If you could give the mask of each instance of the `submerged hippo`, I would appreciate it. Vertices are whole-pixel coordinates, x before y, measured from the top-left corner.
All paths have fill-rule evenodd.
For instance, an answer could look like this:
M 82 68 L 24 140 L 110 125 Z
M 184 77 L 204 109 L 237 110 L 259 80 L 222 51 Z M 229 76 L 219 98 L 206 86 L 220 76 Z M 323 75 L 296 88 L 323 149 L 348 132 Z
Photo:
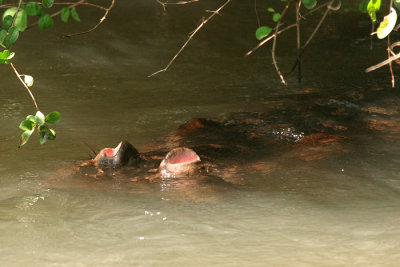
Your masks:
M 192 119 L 161 140 L 137 149 L 127 141 L 122 141 L 114 148 L 104 148 L 92 159 L 79 165 L 75 173 L 69 168 L 64 175 L 69 186 L 81 186 L 93 188 L 109 188 L 113 186 L 120 188 L 125 188 L 147 192 L 151 189 L 165 193 L 173 191 L 173 196 L 180 195 L 182 199 L 200 201 L 220 198 L 222 192 L 234 192 L 234 188 L 284 188 L 293 180 L 292 188 L 298 186 L 301 181 L 292 178 L 291 174 L 309 169 L 313 172 L 313 167 L 330 166 L 330 160 L 354 149 L 354 140 L 369 140 L 378 136 L 385 139 L 398 137 L 400 126 L 400 97 L 387 98 L 379 92 L 346 93 L 338 98 L 327 98 L 323 95 L 306 93 L 267 99 L 270 109 L 264 112 L 242 112 L 225 115 L 218 120 Z M 312 177 L 304 180 L 304 188 L 308 187 Z M 319 160 L 325 160 L 325 164 L 312 164 Z M 318 185 L 319 176 L 314 182 Z
M 279 167 L 278 158 L 289 160 L 294 158 L 306 160 L 320 159 L 339 150 L 341 137 L 328 134 L 310 134 L 305 137 L 291 129 L 279 132 L 272 131 L 271 125 L 258 118 L 247 116 L 248 120 L 238 123 L 232 119 L 228 121 L 219 122 L 203 119 L 193 119 L 178 128 L 178 130 L 159 143 L 154 144 L 141 153 L 131 144 L 126 141 L 122 141 L 114 148 L 104 148 L 91 160 L 82 164 L 78 168 L 79 172 L 97 178 L 111 174 L 115 177 L 122 177 L 131 181 L 160 182 L 169 178 L 196 177 L 212 177 L 213 181 L 222 181 L 232 184 L 245 184 L 249 173 L 256 172 L 266 174 Z
M 100 151 L 93 160 L 92 160 L 81 166 L 94 166 L 100 170 L 105 171 L 108 169 L 118 169 L 123 167 L 132 168 L 138 168 L 147 169 L 154 172 L 154 167 L 159 164 L 159 172 L 163 177 L 178 176 L 186 176 L 196 174 L 197 163 L 201 162 L 200 157 L 192 149 L 184 147 L 179 147 L 170 151 L 160 163 L 158 157 L 150 156 L 145 154 L 141 155 L 133 145 L 126 141 L 122 141 L 114 148 L 105 148 Z

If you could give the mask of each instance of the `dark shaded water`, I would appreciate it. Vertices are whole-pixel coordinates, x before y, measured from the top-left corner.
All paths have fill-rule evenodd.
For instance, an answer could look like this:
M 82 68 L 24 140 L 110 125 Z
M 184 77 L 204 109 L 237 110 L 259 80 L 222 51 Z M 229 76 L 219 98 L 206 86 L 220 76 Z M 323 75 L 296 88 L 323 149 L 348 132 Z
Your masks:
M 59 22 L 54 30 L 39 34 L 37 29 L 26 32 L 15 47 L 17 68 L 36 77 L 34 89 L 42 111 L 60 110 L 62 122 L 54 127 L 58 134 L 56 141 L 40 147 L 33 138 L 27 146 L 17 151 L 19 122 L 35 111 L 32 102 L 6 65 L 0 69 L 1 76 L 10 75 L 10 79 L 1 79 L 0 119 L 2 124 L 0 175 L 0 257 L 6 266 L 34 265 L 109 266 L 266 266 L 338 266 L 343 265 L 396 266 L 399 261 L 400 203 L 398 116 L 397 105 L 400 93 L 391 89 L 387 70 L 381 70 L 367 75 L 362 70 L 384 58 L 384 44 L 377 43 L 374 52 L 368 51 L 368 19 L 347 10 L 330 17 L 306 53 L 303 63 L 303 88 L 298 87 L 295 76 L 288 77 L 289 87 L 280 84 L 272 66 L 268 47 L 249 57 L 242 56 L 256 44 L 252 33 L 257 26 L 252 4 L 235 2 L 201 32 L 167 72 L 152 78 L 146 77 L 165 65 L 184 41 L 186 36 L 199 22 L 204 9 L 215 9 L 220 4 L 210 1 L 185 7 L 171 8 L 166 15 L 155 1 L 119 1 L 108 19 L 96 32 L 76 38 L 63 39 L 57 38 L 64 33 L 81 30 L 96 23 L 101 14 L 82 8 L 82 24 L 66 27 Z M 267 175 L 248 174 L 252 185 L 226 190 L 217 185 L 191 188 L 191 192 L 167 190 L 158 184 L 144 185 L 120 183 L 118 179 L 106 182 L 80 183 L 68 179 L 68 172 L 76 162 L 87 158 L 84 143 L 97 148 L 116 145 L 122 139 L 129 140 L 140 150 L 156 140 L 160 140 L 190 118 L 201 117 L 216 119 L 223 113 L 238 112 L 264 112 L 284 107 L 288 109 L 315 105 L 315 99 L 327 101 L 347 101 L 361 109 L 373 106 L 394 108 L 394 112 L 389 115 L 362 113 L 349 119 L 354 121 L 343 151 L 316 161 L 293 161 L 277 156 L 271 159 L 281 167 Z M 294 58 L 294 36 L 286 35 L 289 41 L 279 41 L 278 59 L 284 71 L 290 68 Z M 391 122 L 393 126 L 369 131 L 366 126 L 356 128 L 365 115 L 367 119 L 382 118 Z M 368 99 L 351 98 L 352 93 L 373 96 Z

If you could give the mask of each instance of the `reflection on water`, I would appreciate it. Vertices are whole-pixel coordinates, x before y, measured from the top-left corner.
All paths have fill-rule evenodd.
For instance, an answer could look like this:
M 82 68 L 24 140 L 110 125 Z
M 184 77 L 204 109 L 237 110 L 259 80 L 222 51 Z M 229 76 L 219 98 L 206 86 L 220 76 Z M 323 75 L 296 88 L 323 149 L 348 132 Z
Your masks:
M 59 134 L 55 142 L 40 146 L 34 140 L 20 151 L 16 149 L 20 132 L 16 126 L 28 114 L 33 113 L 33 105 L 17 81 L 1 79 L 0 120 L 4 126 L 1 133 L 0 192 L 0 257 L 4 265 L 127 266 L 350 266 L 395 266 L 400 260 L 400 230 L 399 127 L 398 92 L 388 88 L 387 73 L 379 72 L 367 76 L 362 72 L 364 68 L 379 61 L 368 52 L 368 41 L 348 48 L 354 35 L 347 27 L 358 23 L 330 24 L 322 34 L 329 42 L 338 41 L 338 45 L 331 49 L 332 44 L 316 38 L 303 62 L 304 88 L 295 85 L 296 77 L 288 77 L 291 87 L 281 86 L 265 53 L 269 48 L 252 57 L 242 58 L 243 54 L 255 44 L 252 31 L 256 25 L 252 5 L 237 3 L 195 40 L 167 73 L 148 79 L 147 75 L 164 66 L 198 20 L 196 6 L 190 7 L 191 12 L 182 13 L 182 6 L 164 14 L 158 4 L 151 1 L 120 2 L 108 21 L 92 34 L 77 38 L 57 39 L 61 32 L 52 31 L 38 35 L 36 29 L 26 33 L 21 43 L 16 45 L 16 64 L 22 73 L 32 74 L 36 78 L 34 89 L 43 112 L 58 110 L 62 113 L 62 122 L 54 128 Z M 210 177 L 181 180 L 165 180 L 160 183 L 131 183 L 112 177 L 106 180 L 71 179 L 74 164 L 87 158 L 83 147 L 85 142 L 96 148 L 115 146 L 122 139 L 130 140 L 140 151 L 146 146 L 161 139 L 192 117 L 218 118 L 238 112 L 263 112 L 271 117 L 267 120 L 283 127 L 274 127 L 282 136 L 309 135 L 322 130 L 343 136 L 343 142 L 333 150 L 319 150 L 309 143 L 289 142 L 292 149 L 288 151 L 264 151 L 269 155 L 268 162 L 254 162 L 250 167 L 257 171 L 246 175 L 247 183 L 233 185 Z M 286 46 L 278 56 L 283 68 L 293 60 Z M 225 34 L 227 25 L 235 25 L 240 35 Z M 240 6 L 244 24 L 237 24 Z M 266 166 L 271 166 L 271 172 L 256 172 Z M 37 38 L 44 38 L 48 43 L 37 45 Z M 204 9 L 213 9 L 207 1 L 202 3 Z M 6 69 L 0 68 L 1 76 L 9 75 Z M 348 20 L 362 20 L 357 15 Z M 349 62 L 350 55 L 356 59 Z

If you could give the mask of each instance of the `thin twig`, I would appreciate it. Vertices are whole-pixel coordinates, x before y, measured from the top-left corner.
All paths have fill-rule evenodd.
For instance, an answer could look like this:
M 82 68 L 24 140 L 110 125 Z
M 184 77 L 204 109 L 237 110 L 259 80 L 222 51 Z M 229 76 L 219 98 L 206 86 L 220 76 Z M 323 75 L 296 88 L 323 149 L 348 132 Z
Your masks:
M 191 33 L 186 41 L 178 51 L 175 55 L 169 62 L 166 66 L 166 67 L 153 73 L 147 77 L 151 77 L 159 73 L 167 71 L 170 66 L 185 48 L 187 45 L 201 28 L 210 20 L 216 15 L 228 4 L 233 0 L 227 0 L 224 4 L 220 6 L 217 10 L 213 11 L 211 15 L 205 19 L 203 17 L 202 21 L 198 27 L 194 30 Z
M 86 5 L 95 7 L 101 9 L 105 9 L 103 10 L 107 9 L 101 6 L 97 5 L 96 5 L 89 3 L 85 3 L 89 0 L 80 0 L 80 1 L 75 3 L 71 2 L 59 3 L 53 3 L 56 4 L 69 4 L 69 7 L 75 7 L 79 5 Z M 38 21 L 35 22 L 29 25 L 26 29 L 26 30 L 32 28 L 32 27 L 37 25 L 38 23 Z M 61 10 L 50 15 L 52 17 L 58 16 L 61 12 Z M 39 2 L 35 3 L 38 4 L 42 4 Z
M 33 94 L 29 88 L 26 84 L 22 79 L 21 76 L 16 69 L 12 62 L 10 62 L 10 65 L 14 71 L 16 75 L 20 81 L 26 89 L 30 95 L 34 103 L 37 110 L 39 110 L 38 105 Z
M 389 69 L 391 76 L 392 89 L 393 87 L 394 89 L 395 83 L 394 74 L 393 73 L 392 62 L 389 62 L 388 65 L 389 65 Z M 390 44 L 390 33 L 387 37 L 387 43 L 388 47 L 387 50 L 388 54 L 388 58 L 390 58 L 391 53 Z
M 18 2 L 18 6 L 16 12 L 15 11 L 14 17 L 12 22 L 12 26 L 14 26 L 16 19 L 22 3 L 22 0 L 21 0 Z
M 173 3 L 163 2 L 159 0 L 155 0 L 163 7 L 164 11 L 166 11 L 166 6 L 169 5 L 183 5 L 192 3 L 197 2 L 199 2 L 199 0 L 195 0 L 181 1 Z
M 81 32 L 72 34 L 65 35 L 64 37 L 71 37 L 79 35 L 81 35 L 89 33 L 94 30 L 101 24 L 104 22 L 108 15 L 111 9 L 114 7 L 115 3 L 116 0 L 112 0 L 112 1 L 109 7 L 105 9 L 105 13 L 98 23 L 92 28 L 86 31 Z
M 275 50 L 276 50 L 277 33 L 281 24 L 281 21 L 285 15 L 290 5 L 291 1 L 289 1 L 286 5 L 284 9 L 281 13 L 280 19 L 278 21 L 276 26 L 275 27 L 274 31 L 274 35 L 271 53 L 272 57 L 273 64 L 276 70 L 276 71 L 280 78 L 282 83 L 285 85 L 287 85 L 287 84 L 282 74 L 281 73 L 276 60 Z
M 259 43 L 258 45 L 251 50 L 246 53 L 245 56 L 249 56 L 250 55 L 256 50 L 266 43 L 272 39 L 276 36 L 294 27 L 296 27 L 296 24 L 294 23 L 284 28 L 278 32 L 273 34 Z
M 259 28 L 261 24 L 260 25 L 260 21 L 257 8 L 257 0 L 254 0 L 254 9 L 258 25 Z
M 340 6 L 340 4 L 339 3 L 337 7 L 333 7 L 328 4 L 331 4 L 333 2 L 329 2 L 322 4 L 319 6 L 310 11 L 301 17 L 303 17 L 304 18 L 322 7 L 329 6 L 329 9 L 332 10 L 337 11 Z M 275 34 L 273 34 L 259 43 L 258 45 L 246 53 L 245 56 L 249 56 L 251 54 L 256 50 L 275 37 Z M 278 35 L 290 29 L 291 28 L 296 27 L 296 24 L 292 24 L 281 30 L 276 34 Z
M 56 5 L 69 5 L 72 7 L 80 5 L 84 5 L 93 7 L 104 10 L 108 9 L 104 7 L 103 6 L 91 3 L 88 3 L 89 0 L 82 0 L 84 1 L 74 2 L 57 2 L 53 3 L 54 7 Z M 14 7 L 17 5 L 15 4 L 3 4 L 5 5 L 0 5 L 0 8 L 7 8 Z M 42 5 L 42 2 L 23 2 L 20 4 L 31 4 Z M 58 15 L 61 12 L 57 12 Z M 56 14 L 55 12 L 54 14 Z
M 393 73 L 392 62 L 389 62 L 389 68 L 391 76 L 392 89 L 393 87 L 394 89 L 395 83 L 394 75 Z M 388 47 L 387 48 L 388 58 L 390 58 L 391 52 L 390 54 L 391 49 L 390 40 L 390 33 L 387 37 L 387 43 Z M 390 11 L 391 13 L 393 2 L 393 0 L 391 0 L 390 3 Z
M 310 43 L 313 38 L 318 31 L 323 22 L 327 16 L 330 10 L 337 10 L 339 9 L 341 5 L 341 1 L 339 1 L 339 3 L 337 7 L 333 8 L 332 5 L 335 0 L 331 0 L 328 5 L 326 10 L 321 19 L 310 36 L 306 42 L 302 47 L 301 49 L 304 50 L 306 46 Z
M 370 49 L 372 52 L 373 48 L 373 37 L 372 33 L 376 30 L 374 30 L 375 26 L 375 23 L 373 22 L 371 22 L 371 27 L 370 42 Z
M 341 1 L 339 0 L 339 2 L 337 6 L 336 7 L 332 7 L 334 0 L 330 0 L 332 1 L 326 3 L 327 8 L 326 9 L 324 13 L 316 27 L 306 42 L 300 49 L 298 52 L 298 57 L 296 60 L 296 61 L 291 69 L 291 70 L 287 75 L 293 72 L 300 62 L 300 59 L 305 50 L 305 49 L 314 37 L 319 29 L 323 22 L 326 18 L 330 10 L 332 10 L 336 11 L 340 9 L 341 5 Z
M 386 65 L 391 63 L 391 62 L 396 60 L 400 58 L 400 53 L 398 53 L 379 63 L 366 69 L 365 72 L 370 72 L 382 67 Z M 399 46 L 400 46 L 400 42 L 396 42 L 391 45 L 390 49 L 393 50 L 394 47 Z
M 297 49 L 298 75 L 298 81 L 300 85 L 301 83 L 301 55 L 300 51 L 301 47 L 301 42 L 300 25 L 300 21 L 301 17 L 300 14 L 301 0 L 298 0 L 298 2 L 296 6 L 296 25 L 297 43 Z

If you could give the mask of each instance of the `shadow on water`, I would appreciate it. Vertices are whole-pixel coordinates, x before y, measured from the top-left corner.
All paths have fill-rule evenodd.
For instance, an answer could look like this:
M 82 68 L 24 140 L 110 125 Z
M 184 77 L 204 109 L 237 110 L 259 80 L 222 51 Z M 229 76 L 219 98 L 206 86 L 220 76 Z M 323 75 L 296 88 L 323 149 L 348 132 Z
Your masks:
M 0 192 L 0 258 L 9 266 L 77 265 L 202 266 L 272 266 L 394 265 L 399 261 L 400 205 L 399 152 L 399 92 L 390 88 L 389 74 L 383 69 L 367 75 L 363 69 L 380 61 L 385 55 L 385 47 L 377 43 L 373 54 L 368 50 L 370 26 L 362 21 L 369 19 L 344 8 L 342 13 L 331 16 L 304 55 L 302 88 L 296 84 L 296 74 L 288 77 L 289 87 L 281 86 L 271 64 L 268 46 L 249 58 L 242 55 L 256 44 L 253 34 L 257 25 L 252 4 L 236 1 L 202 31 L 167 72 L 150 79 L 146 76 L 163 67 L 170 59 L 202 16 L 202 10 L 216 8 L 218 3 L 207 1 L 183 7 L 170 8 L 166 14 L 155 1 L 117 1 L 117 5 L 106 22 L 96 32 L 76 38 L 59 39 L 63 33 L 82 30 L 96 23 L 100 15 L 88 9 L 81 10 L 82 23 L 66 26 L 56 22 L 56 29 L 41 33 L 34 29 L 23 34 L 15 47 L 15 63 L 19 70 L 35 77 L 35 93 L 44 112 L 60 110 L 62 122 L 55 126 L 57 141 L 40 146 L 33 140 L 24 148 L 17 150 L 19 131 L 16 126 L 28 114 L 33 113 L 33 106 L 16 79 L 1 79 L 0 120 L 4 126 L 1 133 Z M 207 118 L 235 126 L 258 142 L 250 144 L 235 138 L 232 146 L 249 148 L 231 159 L 226 154 L 216 160 L 223 168 L 217 180 L 213 176 L 151 183 L 130 182 L 114 175 L 104 179 L 74 176 L 74 167 L 86 159 L 85 142 L 97 149 L 114 146 L 121 140 L 129 140 L 141 152 L 163 147 L 166 151 L 176 145 L 196 145 L 185 140 L 177 142 L 172 138 L 178 126 L 195 117 Z M 293 61 L 295 37 L 289 34 L 287 42 L 282 41 L 277 56 L 283 70 L 289 70 Z M 294 142 L 292 136 L 304 133 L 303 141 Z M 11 71 L 1 67 L 1 77 L 9 76 Z M 242 169 L 229 169 L 234 159 Z M 230 142 L 215 134 L 217 142 Z M 199 138 L 192 142 L 199 144 L 205 140 Z

